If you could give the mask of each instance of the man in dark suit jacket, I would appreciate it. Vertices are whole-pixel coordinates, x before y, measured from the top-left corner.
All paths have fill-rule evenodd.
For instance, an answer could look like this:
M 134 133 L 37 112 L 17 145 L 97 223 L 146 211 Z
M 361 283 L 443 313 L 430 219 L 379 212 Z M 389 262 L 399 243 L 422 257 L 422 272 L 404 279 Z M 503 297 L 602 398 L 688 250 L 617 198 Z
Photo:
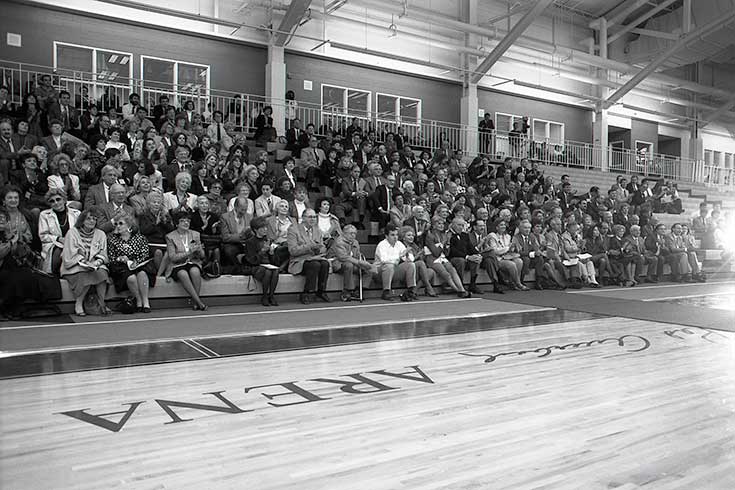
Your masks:
M 471 243 L 469 235 L 465 230 L 468 224 L 462 218 L 457 217 L 452 220 L 449 230 L 451 234 L 448 254 L 447 257 L 460 275 L 462 277 L 466 268 L 470 273 L 470 282 L 468 292 L 475 294 L 483 294 L 483 292 L 476 284 L 480 264 L 482 261 L 482 256 L 476 248 Z
M 48 119 L 51 120 L 55 119 L 61 121 L 64 130 L 73 134 L 76 133 L 79 126 L 79 112 L 70 104 L 70 93 L 64 90 L 60 92 L 59 99 L 51 104 L 48 110 Z
M 88 210 L 94 207 L 100 208 L 105 206 L 110 200 L 110 190 L 112 185 L 118 182 L 119 176 L 120 178 L 119 172 L 116 168 L 110 165 L 106 165 L 101 170 L 101 176 L 100 183 L 90 186 L 85 197 L 84 204 L 84 209 Z
M 169 104 L 169 99 L 167 95 L 161 95 L 159 98 L 159 104 L 154 106 L 152 115 L 154 124 L 159 131 L 168 110 L 174 110 L 175 112 L 175 107 Z
M 12 126 L 9 121 L 4 121 L 0 123 L 0 187 L 8 183 L 11 170 L 15 170 L 17 167 L 18 152 L 24 147 L 20 137 L 17 134 L 13 134 Z
M 61 152 L 62 144 L 63 124 L 60 120 L 51 119 L 49 122 L 50 135 L 42 138 L 41 143 L 47 150 L 48 154 L 48 159 L 50 160 L 57 154 Z
M 572 206 L 572 201 L 574 197 L 571 191 L 571 183 L 565 183 L 562 187 L 562 191 L 557 194 L 557 198 L 559 202 L 559 206 L 565 214 Z
M 511 239 L 511 249 L 519 254 L 523 263 L 523 267 L 521 273 L 521 282 L 533 265 L 535 272 L 535 287 L 539 290 L 543 289 L 540 280 L 543 269 L 544 262 L 542 257 L 536 255 L 536 251 L 531 239 L 531 234 L 532 224 L 527 220 L 522 220 L 518 226 L 518 233 Z
M 360 168 L 356 164 L 351 170 L 350 177 L 343 179 L 340 194 L 341 202 L 335 206 L 334 213 L 341 221 L 346 221 L 346 215 L 349 213 L 352 217 L 352 223 L 359 228 L 362 228 L 362 221 L 366 213 L 367 199 L 369 195 L 365 189 L 366 184 L 365 180 L 360 177 Z
M 164 189 L 167 191 L 175 191 L 175 179 L 177 174 L 181 172 L 190 172 L 191 167 L 190 156 L 190 151 L 188 147 L 184 146 L 178 146 L 175 151 L 175 159 L 163 168 Z
M 299 158 L 301 152 L 300 139 L 304 133 L 303 129 L 301 127 L 301 120 L 297 118 L 292 121 L 292 127 L 286 131 L 286 139 L 287 141 L 285 149 L 291 151 L 294 158 Z
M 386 178 L 386 183 L 379 186 L 371 196 L 372 206 L 379 223 L 382 228 L 390 221 L 390 210 L 394 203 L 395 195 L 401 192 L 395 188 L 396 182 L 396 178 L 392 175 L 388 175 Z

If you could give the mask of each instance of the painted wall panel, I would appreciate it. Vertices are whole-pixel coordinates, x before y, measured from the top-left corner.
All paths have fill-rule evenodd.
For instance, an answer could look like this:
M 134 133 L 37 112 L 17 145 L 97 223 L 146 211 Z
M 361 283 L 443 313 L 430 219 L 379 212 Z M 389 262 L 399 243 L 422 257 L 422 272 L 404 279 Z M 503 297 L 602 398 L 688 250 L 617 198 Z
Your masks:
M 637 119 L 632 119 L 631 126 L 631 141 L 632 145 L 635 145 L 635 141 L 645 141 L 653 144 L 653 148 L 654 153 L 658 153 L 658 123 Z

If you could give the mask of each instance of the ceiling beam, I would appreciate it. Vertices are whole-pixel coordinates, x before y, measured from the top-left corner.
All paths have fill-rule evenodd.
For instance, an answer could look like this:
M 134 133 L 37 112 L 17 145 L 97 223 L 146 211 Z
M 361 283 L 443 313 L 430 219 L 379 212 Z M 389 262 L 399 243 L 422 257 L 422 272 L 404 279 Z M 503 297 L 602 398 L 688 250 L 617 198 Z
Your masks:
M 275 47 L 284 47 L 291 33 L 295 32 L 311 4 L 311 0 L 292 0 L 282 19 L 277 33 L 273 35 L 272 42 Z
M 679 35 L 672 33 L 653 30 L 640 28 L 635 28 L 630 31 L 632 32 L 644 36 L 652 37 L 671 40 L 675 41 L 679 39 Z
M 699 126 L 701 129 L 705 127 L 712 122 L 716 120 L 720 117 L 728 113 L 735 105 L 735 97 L 733 97 L 725 104 L 715 111 L 711 113 L 704 117 Z
M 609 36 L 607 42 L 610 44 L 624 35 L 634 29 L 642 23 L 663 10 L 667 8 L 678 0 L 667 0 L 643 14 L 624 26 L 622 29 Z
M 548 6 L 552 4 L 554 0 L 536 0 L 536 2 L 510 30 L 506 35 L 495 47 L 492 51 L 479 65 L 476 70 L 477 73 L 473 74 L 470 78 L 470 83 L 478 83 L 489 70 L 493 66 L 524 32 L 538 16 L 542 14 Z
M 607 19 L 608 27 L 610 27 L 622 21 L 635 10 L 648 3 L 651 0 L 625 0 L 601 16 Z M 589 21 L 589 27 L 593 29 L 599 29 L 599 18 Z
M 620 88 L 606 99 L 603 105 L 607 109 L 650 75 L 673 55 L 688 44 L 704 35 L 713 33 L 720 29 L 735 19 L 735 10 L 731 10 L 712 22 L 703 25 L 683 36 L 676 42 L 658 56 L 629 80 Z

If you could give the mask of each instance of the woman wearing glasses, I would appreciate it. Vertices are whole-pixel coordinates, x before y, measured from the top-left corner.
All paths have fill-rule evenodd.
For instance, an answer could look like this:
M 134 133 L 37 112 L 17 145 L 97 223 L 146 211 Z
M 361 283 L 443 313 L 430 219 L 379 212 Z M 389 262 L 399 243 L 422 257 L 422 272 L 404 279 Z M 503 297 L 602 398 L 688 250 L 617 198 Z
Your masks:
M 49 273 L 60 274 L 61 258 L 64 245 L 65 237 L 71 227 L 75 225 L 81 213 L 78 209 L 70 208 L 67 204 L 67 197 L 65 191 L 60 188 L 52 188 L 46 194 L 46 200 L 50 207 L 39 214 L 38 234 L 42 245 L 41 255 L 43 259 L 43 271 Z
M 110 274 L 118 294 L 128 290 L 135 296 L 137 311 L 150 314 L 149 288 L 155 285 L 155 267 L 149 257 L 149 246 L 146 239 L 135 227 L 135 219 L 130 215 L 124 212 L 119 212 L 113 218 L 113 231 L 108 238 L 108 252 L 110 263 Z

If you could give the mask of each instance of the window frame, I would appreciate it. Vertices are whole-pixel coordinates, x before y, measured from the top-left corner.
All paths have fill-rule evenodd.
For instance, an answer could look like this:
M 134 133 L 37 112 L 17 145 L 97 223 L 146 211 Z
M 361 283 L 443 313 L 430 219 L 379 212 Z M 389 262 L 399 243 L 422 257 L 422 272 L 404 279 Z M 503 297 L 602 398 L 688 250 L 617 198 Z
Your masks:
M 376 92 L 375 105 L 376 110 L 375 111 L 376 122 L 390 123 L 395 124 L 398 126 L 405 126 L 420 127 L 422 119 L 422 106 L 423 102 L 422 99 L 380 92 Z M 396 113 L 395 119 L 381 118 L 378 110 L 379 104 L 378 100 L 380 96 L 389 97 L 393 97 L 395 100 L 394 105 L 395 115 Z M 400 111 L 401 105 L 401 99 L 410 100 L 408 101 L 418 102 L 416 122 L 404 122 Z
M 92 86 L 91 96 L 96 100 L 98 98 L 98 85 L 109 86 L 111 85 L 131 90 L 131 92 L 134 88 L 133 81 L 133 72 L 134 54 L 118 50 L 71 43 L 63 41 L 53 40 L 53 62 L 54 76 L 58 77 L 59 83 L 63 80 L 67 82 L 78 83 L 87 83 Z M 58 71 L 70 71 L 74 74 L 75 70 L 67 70 L 58 66 L 58 46 L 66 46 L 75 48 L 88 49 L 92 51 L 92 63 L 91 80 L 81 80 L 71 77 L 64 76 Z M 128 68 L 128 72 L 126 76 L 120 76 L 128 81 L 124 83 L 118 83 L 107 81 L 101 84 L 98 78 L 99 74 L 97 70 L 97 57 L 98 51 L 109 52 L 129 57 Z M 72 98 L 76 95 L 72 93 Z M 81 70 L 77 72 L 83 73 Z
M 516 120 L 522 121 L 523 117 L 522 115 L 511 114 L 507 113 L 499 112 L 496 111 L 495 114 L 494 119 L 496 131 L 500 131 L 499 129 L 498 116 L 504 116 L 511 118 L 510 128 L 504 133 L 509 133 L 513 128 L 513 124 Z
M 320 83 L 320 111 L 322 115 L 322 124 L 325 120 L 325 116 L 338 116 L 346 120 L 355 117 L 359 120 L 363 120 L 368 122 L 372 121 L 372 92 L 367 90 L 351 87 L 342 86 L 326 83 Z M 344 90 L 343 103 L 342 113 L 326 111 L 324 107 L 324 88 L 326 87 Z M 367 94 L 367 115 L 355 115 L 350 113 L 349 108 L 349 91 L 361 92 Z
M 545 142 L 557 145 L 565 145 L 565 123 L 556 121 L 547 120 L 540 118 L 536 118 L 532 118 L 530 127 L 531 131 L 531 139 L 535 142 Z M 557 125 L 561 127 L 561 137 L 559 142 L 551 141 L 550 133 L 551 125 Z M 536 122 L 544 124 L 546 136 L 542 136 L 540 140 L 536 134 L 535 127 Z
M 141 54 L 140 61 L 141 99 L 144 91 L 149 90 L 154 92 L 159 96 L 165 94 L 170 97 L 170 103 L 178 107 L 181 106 L 179 98 L 183 95 L 179 92 L 178 69 L 178 65 L 181 64 L 207 68 L 206 84 L 205 93 L 201 94 L 197 97 L 192 94 L 182 94 L 191 96 L 191 98 L 203 98 L 205 107 L 210 102 L 211 90 L 211 74 L 212 66 L 208 64 L 204 64 L 180 60 L 171 59 Z M 171 91 L 156 89 L 145 89 L 145 59 L 174 63 L 172 87 Z M 154 83 L 164 84 L 169 82 L 148 81 Z

